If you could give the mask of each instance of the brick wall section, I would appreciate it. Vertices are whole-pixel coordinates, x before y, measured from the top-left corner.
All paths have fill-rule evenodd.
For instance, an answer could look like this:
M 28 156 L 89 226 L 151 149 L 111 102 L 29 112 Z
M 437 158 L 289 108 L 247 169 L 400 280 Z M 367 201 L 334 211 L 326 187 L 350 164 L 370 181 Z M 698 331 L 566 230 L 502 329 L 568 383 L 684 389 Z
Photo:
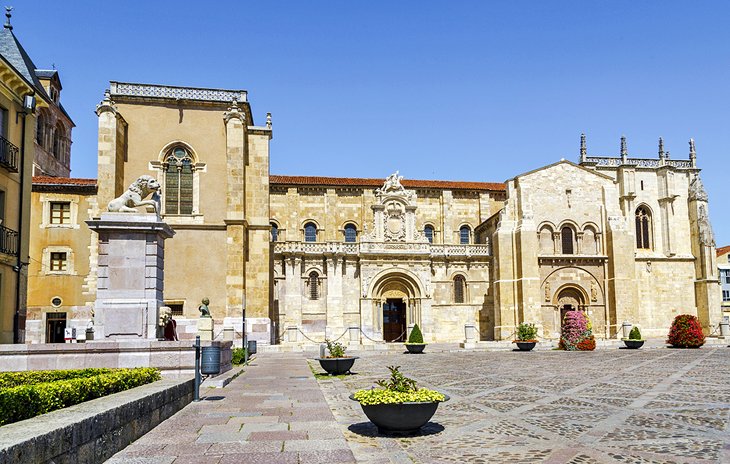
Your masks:
M 71 464 L 76 463 L 101 463 L 174 414 L 192 401 L 193 391 L 193 379 L 185 380 L 164 380 L 53 412 L 27 420 L 3 426 L 0 436 L 0 464 L 39 463 Z

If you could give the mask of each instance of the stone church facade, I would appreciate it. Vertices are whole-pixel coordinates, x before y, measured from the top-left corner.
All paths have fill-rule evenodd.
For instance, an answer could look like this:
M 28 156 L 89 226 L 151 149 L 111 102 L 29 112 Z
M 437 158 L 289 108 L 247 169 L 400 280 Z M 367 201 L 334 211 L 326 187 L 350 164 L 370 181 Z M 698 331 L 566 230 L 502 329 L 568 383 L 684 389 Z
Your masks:
M 579 163 L 561 161 L 515 177 L 505 183 L 408 180 L 396 173 L 384 179 L 285 176 L 269 175 L 269 143 L 273 133 L 269 115 L 264 126 L 255 126 L 246 91 L 190 88 L 113 82 L 97 109 L 99 120 L 98 191 L 89 202 L 101 209 L 143 173 L 157 177 L 162 185 L 162 217 L 177 233 L 166 244 L 164 303 L 173 308 L 181 339 L 195 336 L 199 300 L 209 296 L 217 335 L 224 326 L 232 326 L 240 333 L 245 309 L 247 336 L 263 344 L 301 345 L 336 339 L 357 345 L 402 341 L 413 324 L 418 323 L 427 342 L 461 342 L 467 340 L 511 340 L 519 322 L 536 322 L 545 338 L 559 337 L 561 316 L 569 309 L 583 309 L 591 318 L 598 338 L 616 338 L 624 320 L 640 326 L 645 336 L 664 336 L 675 314 L 697 314 L 709 334 L 721 319 L 719 281 L 707 197 L 700 180 L 693 141 L 688 159 L 674 160 L 660 147 L 658 158 L 629 158 L 624 139 L 619 157 L 589 156 L 582 138 Z M 88 234 L 74 243 L 92 243 L 87 251 L 74 256 L 89 256 L 88 275 L 83 276 L 84 298 L 92 298 L 97 284 L 96 263 L 100 252 L 86 227 L 73 233 Z M 87 313 L 69 314 L 68 319 L 86 324 Z M 31 276 L 29 285 L 53 284 Z M 40 300 L 32 315 L 46 312 Z

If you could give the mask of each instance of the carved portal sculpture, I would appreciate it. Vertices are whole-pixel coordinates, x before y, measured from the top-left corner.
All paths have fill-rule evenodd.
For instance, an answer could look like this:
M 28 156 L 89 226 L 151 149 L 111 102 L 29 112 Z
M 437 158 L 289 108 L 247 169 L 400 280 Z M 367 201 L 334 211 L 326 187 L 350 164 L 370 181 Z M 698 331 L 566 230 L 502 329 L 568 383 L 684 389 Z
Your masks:
M 108 211 L 113 212 L 128 212 L 133 213 L 138 212 L 135 208 L 141 206 L 153 206 L 155 213 L 159 214 L 159 195 L 160 185 L 156 179 L 148 175 L 142 175 L 135 181 L 130 186 L 127 191 L 120 196 L 109 202 L 108 207 Z M 149 194 L 155 194 L 156 199 L 144 200 Z

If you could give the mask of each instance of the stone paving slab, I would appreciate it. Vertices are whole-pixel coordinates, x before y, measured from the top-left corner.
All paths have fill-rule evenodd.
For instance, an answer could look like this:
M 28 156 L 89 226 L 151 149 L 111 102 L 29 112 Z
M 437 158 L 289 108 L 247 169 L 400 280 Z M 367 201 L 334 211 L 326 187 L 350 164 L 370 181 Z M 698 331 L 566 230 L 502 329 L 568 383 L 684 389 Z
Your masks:
M 161 464 L 212 463 L 216 464 L 237 463 L 293 464 L 310 463 L 351 463 L 355 459 L 305 359 L 302 354 L 268 354 L 258 356 L 241 374 L 223 389 L 201 389 L 202 401 L 191 404 L 107 461 L 113 464 Z
M 518 352 L 441 352 L 411 355 L 392 352 L 361 353 L 353 369 L 356 375 L 318 381 L 357 461 L 364 463 L 490 463 L 649 464 L 730 463 L 730 349 L 723 347 L 704 347 L 698 350 L 657 348 L 648 350 L 605 349 L 584 353 L 573 353 L 556 351 Z M 370 388 L 377 379 L 388 377 L 388 365 L 397 365 L 407 375 L 418 380 L 420 386 L 436 389 L 450 395 L 452 400 L 441 405 L 433 419 L 419 434 L 408 437 L 381 436 L 363 414 L 359 404 L 348 399 L 350 393 L 360 388 Z

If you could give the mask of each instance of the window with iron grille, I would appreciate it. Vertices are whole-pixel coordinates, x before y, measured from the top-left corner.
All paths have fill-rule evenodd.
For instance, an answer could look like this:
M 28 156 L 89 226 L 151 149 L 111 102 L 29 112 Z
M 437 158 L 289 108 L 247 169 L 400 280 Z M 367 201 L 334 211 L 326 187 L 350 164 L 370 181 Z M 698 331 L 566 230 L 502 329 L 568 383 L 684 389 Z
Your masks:
M 648 209 L 644 207 L 638 207 L 635 215 L 636 237 L 636 245 L 638 249 L 650 249 L 651 247 L 650 239 L 651 223 L 651 215 Z
M 181 147 L 173 148 L 166 157 L 164 162 L 165 176 L 165 189 L 164 193 L 165 205 L 165 214 L 184 215 L 188 215 L 192 214 L 193 208 L 193 161 L 192 157 L 188 151 Z
M 467 226 L 465 225 L 460 228 L 460 243 L 463 244 L 468 244 L 470 243 L 471 233 L 471 229 Z
M 50 252 L 50 271 L 67 271 L 67 252 Z
M 573 241 L 573 230 L 568 226 L 562 228 L 561 232 L 562 244 L 562 254 L 574 254 Z
M 184 304 L 182 303 L 168 303 L 165 305 L 172 309 L 172 315 L 175 316 L 182 316 L 183 314 Z
M 352 242 L 352 243 L 356 242 L 357 236 L 357 230 L 355 225 L 353 224 L 347 224 L 344 228 L 345 242 Z
M 725 302 L 730 301 L 730 290 L 724 290 L 722 291 L 723 297 L 723 301 Z
M 70 224 L 70 213 L 71 209 L 70 206 L 70 202 L 50 202 L 50 224 Z
M 454 303 L 465 303 L 465 279 L 462 275 L 457 275 L 454 279 Z
M 429 243 L 433 243 L 434 235 L 434 228 L 430 225 L 426 225 L 424 228 L 424 234 L 427 239 L 428 239 Z
M 305 242 L 316 242 L 317 238 L 317 229 L 315 224 L 310 222 L 311 223 L 307 223 L 304 227 L 305 238 Z
M 315 300 L 319 299 L 319 278 L 317 273 L 313 271 L 309 274 L 308 281 L 309 296 L 311 300 Z

